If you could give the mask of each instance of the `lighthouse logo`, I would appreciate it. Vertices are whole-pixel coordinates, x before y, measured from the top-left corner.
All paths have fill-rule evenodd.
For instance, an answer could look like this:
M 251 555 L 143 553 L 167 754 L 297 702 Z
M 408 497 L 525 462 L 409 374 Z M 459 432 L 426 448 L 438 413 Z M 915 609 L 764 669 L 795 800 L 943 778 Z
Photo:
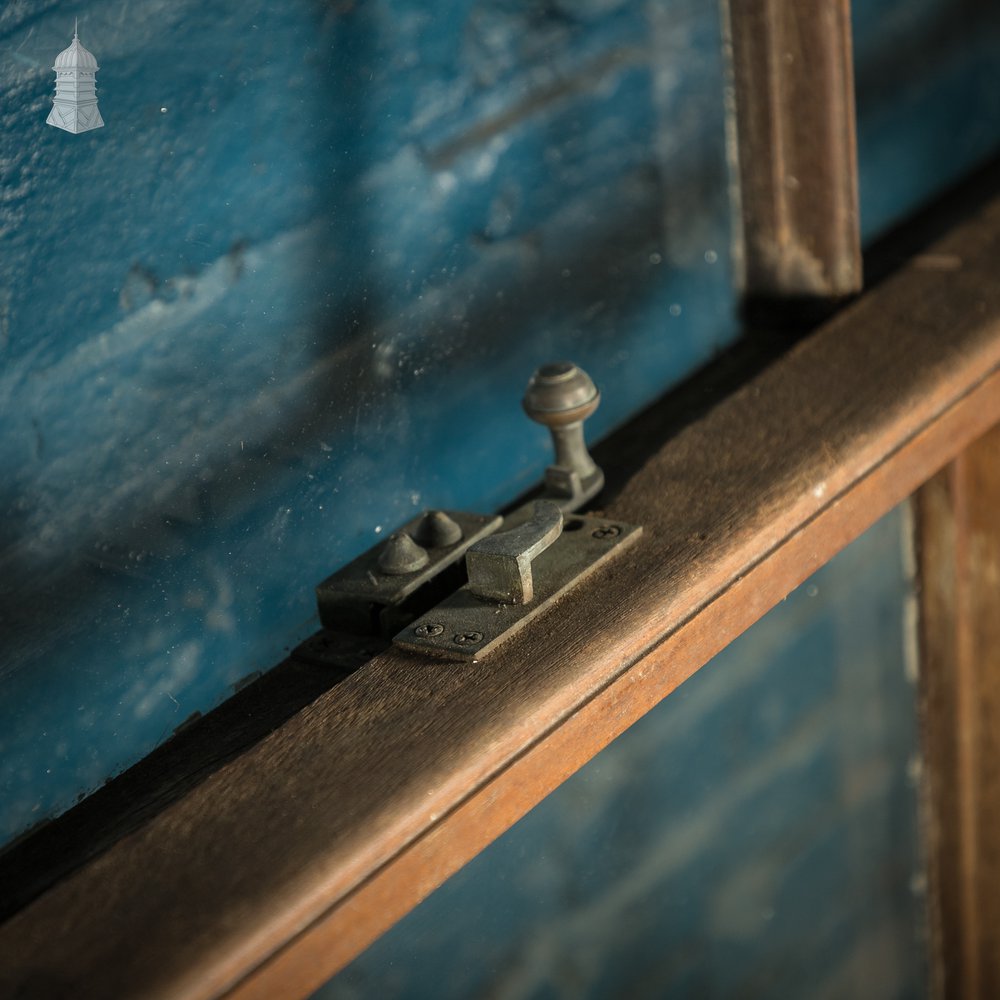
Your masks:
M 48 124 L 72 133 L 79 133 L 103 127 L 104 123 L 97 105 L 96 86 L 96 73 L 99 68 L 95 56 L 80 43 L 75 25 L 72 44 L 57 56 L 53 68 L 56 74 L 56 90 L 52 109 L 47 119 Z

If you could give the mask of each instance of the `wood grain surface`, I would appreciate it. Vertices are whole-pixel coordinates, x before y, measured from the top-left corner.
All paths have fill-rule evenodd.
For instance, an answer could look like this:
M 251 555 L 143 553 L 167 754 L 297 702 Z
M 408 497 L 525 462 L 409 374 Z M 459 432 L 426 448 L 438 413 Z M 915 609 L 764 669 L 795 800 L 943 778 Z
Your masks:
M 994 203 L 932 249 L 958 265 L 944 271 L 921 256 L 708 411 L 679 430 L 655 410 L 630 427 L 631 436 L 658 435 L 663 446 L 622 477 L 635 455 L 610 463 L 604 513 L 645 527 L 642 542 L 480 663 L 444 662 L 391 650 L 377 657 L 0 926 L 0 995 L 292 997 L 318 985 L 850 541 L 1000 419 L 1000 281 L 1000 203 Z
M 815 4 L 792 0 L 730 0 L 728 11 L 732 50 L 737 140 L 746 252 L 746 290 L 749 296 L 792 296 L 834 298 L 859 291 L 863 282 L 860 246 L 853 71 L 849 0 L 820 0 Z
M 927 774 L 927 831 L 930 880 L 932 967 L 936 997 L 982 1000 L 1000 995 L 1000 862 L 1000 630 L 1000 430 L 996 428 L 963 451 L 951 465 L 925 485 L 917 494 L 917 534 L 921 589 L 921 679 L 924 739 Z

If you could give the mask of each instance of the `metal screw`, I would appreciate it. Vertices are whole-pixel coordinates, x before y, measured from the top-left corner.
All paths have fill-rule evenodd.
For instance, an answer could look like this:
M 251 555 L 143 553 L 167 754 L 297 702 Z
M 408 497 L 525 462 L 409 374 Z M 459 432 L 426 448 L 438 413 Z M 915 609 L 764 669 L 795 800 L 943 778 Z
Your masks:
M 599 528 L 592 533 L 592 537 L 599 540 L 603 540 L 616 537 L 621 534 L 621 528 L 614 525 L 607 525 Z
M 418 625 L 413 632 L 419 637 L 432 637 L 440 635 L 444 632 L 444 625 L 436 623 Z
M 460 645 L 474 644 L 482 641 L 483 637 L 482 633 L 475 631 L 470 631 L 456 634 L 453 638 L 454 643 Z

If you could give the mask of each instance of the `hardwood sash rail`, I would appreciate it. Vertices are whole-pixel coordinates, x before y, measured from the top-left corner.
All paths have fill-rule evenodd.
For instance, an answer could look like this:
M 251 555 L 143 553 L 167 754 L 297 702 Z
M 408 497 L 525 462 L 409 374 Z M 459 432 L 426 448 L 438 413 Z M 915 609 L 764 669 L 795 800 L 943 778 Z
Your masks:
M 725 7 L 731 43 L 736 134 L 745 245 L 746 292 L 752 297 L 838 298 L 861 290 L 862 281 L 850 0 L 819 0 L 810 4 L 795 0 L 728 0 Z
M 1000 634 L 1000 426 L 965 449 L 950 466 L 931 479 L 917 494 L 916 519 L 920 584 L 921 684 L 925 755 L 926 833 L 930 883 L 931 951 L 934 996 L 986 1000 L 1000 995 L 1000 839 Z
M 701 416 L 677 431 L 668 400 L 627 429 L 626 440 L 657 435 L 662 444 L 628 476 L 611 464 L 605 514 L 645 526 L 642 542 L 479 664 L 440 662 L 388 649 L 0 926 L 0 995 L 269 997 L 306 995 L 887 511 L 1000 420 L 1000 200 L 955 230 Z

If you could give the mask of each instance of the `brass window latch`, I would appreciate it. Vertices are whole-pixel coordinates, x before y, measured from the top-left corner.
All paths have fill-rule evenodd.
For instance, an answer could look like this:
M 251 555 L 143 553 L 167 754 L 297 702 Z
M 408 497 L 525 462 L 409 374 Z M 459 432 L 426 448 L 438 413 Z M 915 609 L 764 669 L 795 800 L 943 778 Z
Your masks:
M 559 363 L 542 366 L 531 379 L 522 403 L 528 416 L 551 430 L 556 461 L 546 470 L 541 496 L 515 509 L 505 517 L 436 510 L 421 513 L 315 588 L 323 627 L 363 635 L 392 636 L 394 644 L 425 653 L 457 659 L 480 658 L 638 538 L 642 527 L 577 513 L 603 487 L 604 477 L 586 447 L 582 424 L 598 407 L 601 395 L 587 373 L 572 363 Z

